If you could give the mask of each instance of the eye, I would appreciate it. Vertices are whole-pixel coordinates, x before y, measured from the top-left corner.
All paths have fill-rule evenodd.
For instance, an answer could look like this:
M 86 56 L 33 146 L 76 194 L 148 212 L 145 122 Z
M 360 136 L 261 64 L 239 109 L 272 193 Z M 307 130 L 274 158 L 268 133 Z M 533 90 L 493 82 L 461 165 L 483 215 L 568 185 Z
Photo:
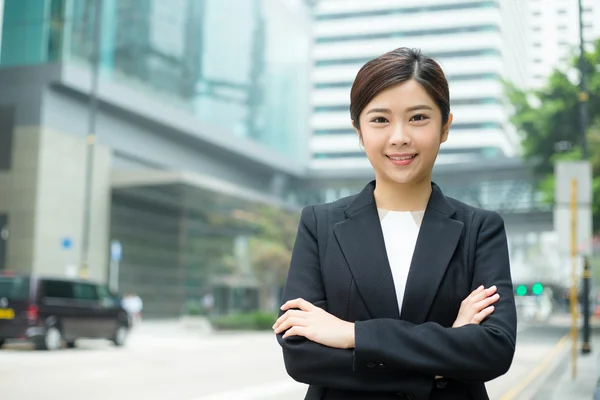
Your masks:
M 370 121 L 376 123 L 380 124 L 382 123 L 386 123 L 389 121 L 386 118 L 382 117 L 377 117 L 373 119 Z
M 422 114 L 418 114 L 411 117 L 410 121 L 420 122 L 424 122 L 430 118 L 426 115 Z

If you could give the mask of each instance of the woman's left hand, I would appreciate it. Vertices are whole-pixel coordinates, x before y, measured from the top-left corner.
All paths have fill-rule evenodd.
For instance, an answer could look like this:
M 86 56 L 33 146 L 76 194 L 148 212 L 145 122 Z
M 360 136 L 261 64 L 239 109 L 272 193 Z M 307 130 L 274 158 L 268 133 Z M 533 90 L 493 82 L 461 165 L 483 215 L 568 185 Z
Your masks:
M 273 326 L 275 333 L 278 334 L 287 330 L 283 336 L 285 338 L 292 336 L 302 336 L 314 342 L 330 347 L 344 349 L 353 348 L 355 344 L 354 331 L 354 324 L 340 319 L 328 313 L 324 310 L 303 299 L 299 298 L 285 303 L 281 308 L 285 313 L 277 320 Z

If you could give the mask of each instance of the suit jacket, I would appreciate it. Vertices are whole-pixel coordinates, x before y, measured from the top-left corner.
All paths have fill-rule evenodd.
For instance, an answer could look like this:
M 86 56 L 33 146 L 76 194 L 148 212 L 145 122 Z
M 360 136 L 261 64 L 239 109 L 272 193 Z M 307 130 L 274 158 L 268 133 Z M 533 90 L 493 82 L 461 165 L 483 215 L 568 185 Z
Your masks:
M 327 204 L 305 207 L 302 212 L 282 302 L 301 297 L 341 319 L 355 323 L 355 349 L 336 349 L 327 347 L 298 336 L 282 339 L 282 333 L 276 337 L 282 347 L 286 370 L 293 379 L 311 385 L 304 399 L 399 399 L 422 400 L 428 399 L 475 400 L 489 399 L 483 383 L 506 373 L 514 356 L 516 336 L 516 313 L 504 222 L 497 213 L 475 208 L 445 196 L 435 183 L 424 215 L 411 264 L 401 310 L 399 309 L 374 196 L 375 182 L 370 182 L 360 194 Z M 500 297 L 492 314 L 483 323 L 452 328 L 463 300 L 480 285 L 497 286 Z M 445 378 L 436 380 L 437 374 Z

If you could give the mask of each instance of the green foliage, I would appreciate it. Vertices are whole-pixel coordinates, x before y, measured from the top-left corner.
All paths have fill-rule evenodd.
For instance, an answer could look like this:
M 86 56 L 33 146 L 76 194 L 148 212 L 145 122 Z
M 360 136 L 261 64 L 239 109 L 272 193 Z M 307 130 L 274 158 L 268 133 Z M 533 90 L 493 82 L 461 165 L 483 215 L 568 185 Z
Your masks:
M 200 301 L 195 301 L 191 300 L 187 302 L 186 301 L 183 312 L 184 315 L 193 316 L 201 316 L 206 315 L 206 311 L 205 310 L 201 304 Z
M 283 285 L 287 276 L 292 251 L 296 235 L 299 214 L 293 211 L 277 209 L 272 207 L 262 207 L 254 212 L 260 217 L 255 221 L 257 229 L 255 236 L 250 240 L 251 264 L 256 275 L 260 282 L 265 285 Z
M 571 82 L 566 72 L 555 70 L 549 78 L 545 86 L 538 90 L 528 91 L 520 90 L 510 83 L 505 84 L 506 94 L 513 107 L 511 121 L 521 135 L 524 155 L 527 160 L 535 162 L 538 171 L 545 177 L 540 184 L 540 188 L 545 195 L 545 201 L 554 202 L 554 164 L 559 160 L 581 160 L 582 136 L 580 132 L 579 89 L 578 85 Z M 586 135 L 589 160 L 592 164 L 593 176 L 593 202 L 592 207 L 594 223 L 594 232 L 600 232 L 600 40 L 596 40 L 594 51 L 585 55 L 585 62 L 587 91 L 589 95 L 588 106 L 590 125 Z M 562 153 L 556 149 L 559 142 L 569 142 L 572 148 Z M 574 56 L 571 65 L 573 70 L 578 67 L 579 58 Z
M 278 313 L 268 312 L 254 312 L 248 313 L 232 314 L 224 316 L 212 318 L 211 323 L 214 329 L 219 330 L 270 330 L 278 317 Z

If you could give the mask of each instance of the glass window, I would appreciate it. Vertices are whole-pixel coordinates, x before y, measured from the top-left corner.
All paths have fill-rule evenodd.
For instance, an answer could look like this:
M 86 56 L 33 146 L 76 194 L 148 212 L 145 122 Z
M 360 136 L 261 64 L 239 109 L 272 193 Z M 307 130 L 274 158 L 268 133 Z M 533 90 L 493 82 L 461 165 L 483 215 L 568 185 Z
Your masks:
M 11 300 L 25 300 L 28 298 L 29 294 L 30 281 L 29 278 L 21 277 L 0 277 L 0 297 L 5 297 Z
M 76 283 L 73 285 L 75 298 L 81 300 L 97 300 L 99 299 L 97 290 L 95 285 L 84 283 Z
M 22 65 L 37 64 L 58 61 L 60 57 L 63 34 L 64 18 L 64 0 L 9 0 L 4 2 L 3 19 L 1 26 L 2 30 L 2 44 L 0 58 L 0 65 Z
M 46 297 L 59 298 L 66 299 L 70 299 L 74 298 L 73 287 L 73 283 L 68 281 L 47 280 L 43 282 L 44 292 Z

